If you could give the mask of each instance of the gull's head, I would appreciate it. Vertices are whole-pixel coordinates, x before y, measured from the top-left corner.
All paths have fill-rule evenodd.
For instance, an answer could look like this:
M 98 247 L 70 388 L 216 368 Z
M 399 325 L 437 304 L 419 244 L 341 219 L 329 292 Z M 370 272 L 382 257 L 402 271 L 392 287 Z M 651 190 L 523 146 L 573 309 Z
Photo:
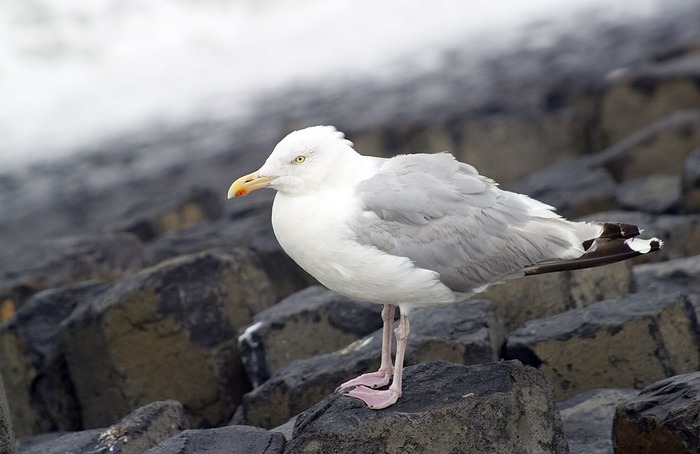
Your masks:
M 359 156 L 352 147 L 352 143 L 344 138 L 343 134 L 331 126 L 314 126 L 308 128 L 292 132 L 279 142 L 262 167 L 257 171 L 239 178 L 229 187 L 228 198 L 245 195 L 251 191 L 262 188 L 269 187 L 283 193 L 298 194 L 312 191 L 321 186 L 334 184 L 341 180 L 353 158 Z

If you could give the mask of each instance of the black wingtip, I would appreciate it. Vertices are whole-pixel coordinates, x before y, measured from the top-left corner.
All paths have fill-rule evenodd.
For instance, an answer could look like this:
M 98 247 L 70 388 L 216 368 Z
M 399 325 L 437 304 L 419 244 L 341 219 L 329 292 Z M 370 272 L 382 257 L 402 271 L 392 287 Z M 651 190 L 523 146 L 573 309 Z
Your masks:
M 596 267 L 630 259 L 647 253 L 660 250 L 663 246 L 663 241 L 655 237 L 647 240 L 634 238 L 642 232 L 637 226 L 621 223 L 602 223 L 602 233 L 598 238 L 587 240 L 582 244 L 586 252 L 582 256 L 575 259 L 544 261 L 524 268 L 525 275 L 532 275 Z

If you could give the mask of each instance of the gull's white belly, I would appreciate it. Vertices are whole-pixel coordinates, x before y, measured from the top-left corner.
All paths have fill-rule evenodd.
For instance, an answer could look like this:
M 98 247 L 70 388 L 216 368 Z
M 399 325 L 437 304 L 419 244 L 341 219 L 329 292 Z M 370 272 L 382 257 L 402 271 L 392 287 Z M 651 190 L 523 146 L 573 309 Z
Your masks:
M 414 266 L 408 258 L 391 255 L 372 247 L 359 244 L 347 222 L 350 217 L 362 214 L 353 197 L 338 191 L 290 197 L 278 192 L 273 206 L 272 217 L 273 228 L 280 245 L 292 259 L 329 289 L 347 296 L 377 303 L 398 304 L 406 308 L 455 302 L 459 297 L 439 281 L 437 273 Z

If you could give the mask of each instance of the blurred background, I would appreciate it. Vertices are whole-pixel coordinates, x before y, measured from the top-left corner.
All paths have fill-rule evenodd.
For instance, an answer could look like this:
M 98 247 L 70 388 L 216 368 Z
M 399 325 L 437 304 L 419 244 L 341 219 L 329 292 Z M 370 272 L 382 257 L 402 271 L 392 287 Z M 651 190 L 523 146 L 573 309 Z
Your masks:
M 223 195 L 232 178 L 258 167 L 278 140 L 290 130 L 314 124 L 332 124 L 345 131 L 363 154 L 450 150 L 508 188 L 536 169 L 609 147 L 653 118 L 612 130 L 601 125 L 601 93 L 615 75 L 697 49 L 700 32 L 700 4 L 695 0 L 576 0 L 564 3 L 552 0 L 500 3 L 485 1 L 397 1 L 282 0 L 24 1 L 0 1 L 0 257 L 0 264 L 29 241 L 108 228 L 132 205 L 195 186 L 204 186 Z M 227 210 L 249 206 L 247 201 Z

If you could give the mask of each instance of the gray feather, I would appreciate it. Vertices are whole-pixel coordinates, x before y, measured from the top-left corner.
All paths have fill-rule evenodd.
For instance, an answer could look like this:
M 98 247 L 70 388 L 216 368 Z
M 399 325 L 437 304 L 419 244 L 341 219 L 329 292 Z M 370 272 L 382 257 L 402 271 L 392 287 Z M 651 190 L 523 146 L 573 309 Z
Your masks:
M 441 281 L 453 290 L 466 293 L 506 278 L 523 275 L 525 266 L 549 259 L 580 256 L 570 238 L 577 225 L 556 217 L 537 217 L 532 215 L 535 202 L 522 195 L 500 190 L 492 180 L 482 176 L 471 166 L 457 162 L 451 154 L 430 154 L 403 155 L 387 160 L 376 175 L 358 184 L 355 192 L 368 216 L 361 216 L 351 225 L 360 243 L 373 246 L 390 254 L 407 257 L 419 267 L 439 272 Z M 537 229 L 532 228 L 533 220 L 539 224 Z

